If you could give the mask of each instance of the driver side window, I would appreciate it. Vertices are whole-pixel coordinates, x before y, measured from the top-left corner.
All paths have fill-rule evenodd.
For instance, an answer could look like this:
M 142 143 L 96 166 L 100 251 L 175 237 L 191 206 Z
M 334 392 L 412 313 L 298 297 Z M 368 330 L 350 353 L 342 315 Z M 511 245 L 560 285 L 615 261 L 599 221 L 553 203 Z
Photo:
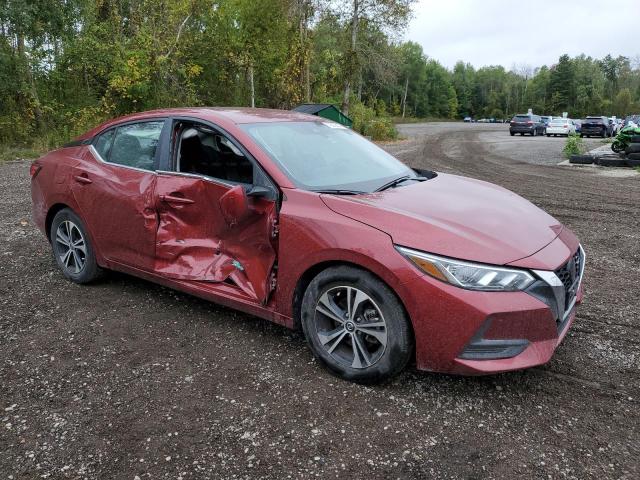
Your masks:
M 174 143 L 174 159 L 176 171 L 203 175 L 214 178 L 236 183 L 252 184 L 254 175 L 252 162 L 225 136 L 213 129 L 205 125 L 193 122 L 177 122 L 174 127 L 173 133 Z

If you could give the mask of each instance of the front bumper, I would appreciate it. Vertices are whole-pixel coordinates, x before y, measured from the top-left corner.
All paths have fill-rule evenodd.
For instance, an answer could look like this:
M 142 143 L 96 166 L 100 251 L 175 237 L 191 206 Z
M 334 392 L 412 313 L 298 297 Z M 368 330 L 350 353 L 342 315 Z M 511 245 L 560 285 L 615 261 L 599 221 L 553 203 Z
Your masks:
M 466 290 L 443 283 L 428 276 L 422 276 L 419 281 L 412 282 L 409 303 L 405 299 L 405 304 L 413 321 L 416 344 L 416 364 L 419 369 L 447 373 L 470 375 L 490 374 L 532 367 L 548 362 L 575 319 L 576 307 L 583 299 L 583 285 L 577 281 L 571 301 L 558 307 L 552 289 L 535 295 L 524 292 L 483 292 Z M 566 229 L 561 236 L 533 256 L 515 263 L 532 270 L 553 271 L 570 260 L 578 247 L 577 239 Z M 558 315 L 558 308 L 563 309 L 562 314 Z

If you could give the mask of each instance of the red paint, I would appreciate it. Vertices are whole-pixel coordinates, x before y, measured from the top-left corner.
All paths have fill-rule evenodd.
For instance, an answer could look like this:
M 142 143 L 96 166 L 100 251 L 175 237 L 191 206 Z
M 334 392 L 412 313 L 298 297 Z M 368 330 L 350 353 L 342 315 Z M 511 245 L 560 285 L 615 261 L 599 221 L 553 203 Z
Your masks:
M 296 286 L 306 272 L 322 264 L 348 262 L 375 273 L 397 293 L 412 322 L 416 343 L 416 362 L 419 369 L 465 374 L 493 373 L 546 363 L 570 326 L 558 333 L 550 309 L 539 300 L 524 292 L 481 292 L 460 289 L 424 275 L 394 249 L 395 244 L 440 255 L 485 263 L 555 271 L 579 247 L 576 237 L 549 215 L 513 193 L 492 184 L 446 174 L 424 182 L 369 195 L 337 196 L 298 190 L 261 149 L 237 125 L 244 123 L 283 121 L 314 121 L 318 118 L 277 110 L 192 108 L 153 111 L 112 120 L 78 138 L 83 141 L 120 122 L 159 118 L 192 118 L 214 123 L 247 149 L 279 189 L 279 201 L 247 195 L 245 189 L 208 178 L 171 172 L 147 172 L 101 162 L 87 144 L 55 150 L 39 159 L 32 170 L 33 218 L 43 232 L 52 211 L 66 205 L 83 218 L 101 266 L 125 272 L 292 327 L 295 323 Z M 529 340 L 530 346 L 515 358 L 500 360 L 464 360 L 457 357 L 482 325 L 486 325 L 485 339 L 520 338 Z

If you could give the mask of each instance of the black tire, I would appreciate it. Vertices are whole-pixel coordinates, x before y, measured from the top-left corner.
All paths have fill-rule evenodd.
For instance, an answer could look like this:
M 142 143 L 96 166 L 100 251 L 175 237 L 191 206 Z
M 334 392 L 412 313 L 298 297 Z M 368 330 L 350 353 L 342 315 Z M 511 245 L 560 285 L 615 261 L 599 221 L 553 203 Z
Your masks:
M 631 143 L 626 147 L 625 152 L 626 154 L 639 153 L 640 153 L 640 143 Z
M 623 167 L 627 166 L 625 159 L 619 158 L 614 158 L 602 157 L 597 160 L 597 164 L 601 166 L 610 167 Z
M 521 132 L 520 135 L 523 136 L 524 136 L 524 132 Z
M 633 135 L 630 139 L 629 143 L 640 143 L 640 135 Z
M 101 276 L 102 270 L 97 263 L 95 254 L 85 226 L 81 218 L 70 209 L 66 208 L 59 211 L 55 216 L 52 222 L 50 232 L 50 240 L 54 257 L 64 276 L 75 283 L 84 284 L 95 280 Z M 71 249 L 68 243 L 64 243 L 63 235 L 58 238 L 58 229 L 62 226 L 62 232 L 71 230 L 69 236 L 75 246 Z M 67 258 L 65 253 L 72 249 Z M 68 258 L 67 262 L 62 260 Z
M 552 134 L 548 134 L 548 133 L 545 135 L 549 138 L 551 135 Z
M 513 136 L 516 134 L 514 132 L 510 132 L 510 135 Z
M 640 153 L 631 153 L 627 155 L 627 160 L 640 160 Z
M 594 157 L 593 157 L 589 155 L 571 155 L 569 162 L 572 164 L 593 164 L 594 162 Z
M 603 130 L 600 135 L 602 139 L 603 138 L 606 138 L 607 136 L 607 131 L 605 130 Z
M 379 383 L 396 375 L 408 364 L 413 352 L 413 336 L 409 321 L 403 307 L 392 290 L 385 284 L 369 272 L 349 266 L 330 267 L 323 271 L 312 280 L 304 294 L 301 311 L 301 322 L 304 334 L 314 355 L 324 367 L 334 374 L 343 379 L 360 383 Z M 368 296 L 353 313 L 350 319 L 345 312 L 346 298 L 346 288 L 356 289 Z M 385 344 L 360 330 L 367 322 L 380 323 L 380 316 L 385 326 Z M 317 307 L 328 310 L 320 304 L 322 297 L 331 304 L 335 316 L 330 316 L 317 311 Z M 356 361 L 356 352 L 362 352 L 357 346 L 377 348 L 373 353 L 368 351 L 370 365 L 359 353 Z M 345 321 L 341 324 L 335 320 L 336 316 L 354 321 Z M 327 340 L 329 332 L 333 333 L 335 339 Z M 326 333 L 324 345 L 320 338 L 323 332 Z M 379 312 L 377 316 L 370 312 Z M 335 337 L 335 331 L 341 332 Z M 336 345 L 331 344 L 336 340 Z

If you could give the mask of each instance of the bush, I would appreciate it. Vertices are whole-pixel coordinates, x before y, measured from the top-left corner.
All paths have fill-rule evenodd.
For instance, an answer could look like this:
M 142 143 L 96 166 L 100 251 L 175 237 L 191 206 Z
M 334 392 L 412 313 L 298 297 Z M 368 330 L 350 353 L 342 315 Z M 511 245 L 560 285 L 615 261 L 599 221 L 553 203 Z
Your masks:
M 568 159 L 573 155 L 579 155 L 585 153 L 585 148 L 583 140 L 579 135 L 575 134 L 570 134 L 567 138 L 563 151 L 564 155 Z
M 375 115 L 377 111 L 361 103 L 354 103 L 350 110 L 349 115 L 353 122 L 353 130 L 376 141 L 396 139 L 398 135 L 394 125 L 390 117 L 386 115 L 384 104 L 377 105 L 380 115 Z

